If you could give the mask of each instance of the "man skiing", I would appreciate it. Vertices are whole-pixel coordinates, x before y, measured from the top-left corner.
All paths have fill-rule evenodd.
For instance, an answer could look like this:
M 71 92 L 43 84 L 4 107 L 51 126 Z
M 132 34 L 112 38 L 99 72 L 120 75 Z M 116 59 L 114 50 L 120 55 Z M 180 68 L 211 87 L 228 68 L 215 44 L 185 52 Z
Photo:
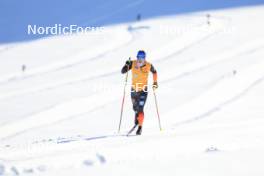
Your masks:
M 132 74 L 131 98 L 132 99 L 133 109 L 135 112 L 135 128 L 138 124 L 138 128 L 136 132 L 137 135 L 141 135 L 142 131 L 142 127 L 144 118 L 144 105 L 145 105 L 148 93 L 148 78 L 149 72 L 152 72 L 153 76 L 153 89 L 154 89 L 158 88 L 157 77 L 157 72 L 152 64 L 146 61 L 146 55 L 145 51 L 141 50 L 137 52 L 137 60 L 127 60 L 121 71 L 122 75 L 130 70 L 131 70 Z

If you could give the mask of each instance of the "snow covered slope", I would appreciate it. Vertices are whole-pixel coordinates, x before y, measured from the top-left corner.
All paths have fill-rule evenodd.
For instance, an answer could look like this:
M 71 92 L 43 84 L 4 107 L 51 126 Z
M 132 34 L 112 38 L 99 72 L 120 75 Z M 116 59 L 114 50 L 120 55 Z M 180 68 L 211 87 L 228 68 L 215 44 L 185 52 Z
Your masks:
M 58 36 L 29 41 L 12 43 L 4 43 L 0 45 L 0 175 L 115 175 L 171 175 L 206 176 L 217 175 L 262 176 L 264 172 L 262 164 L 264 160 L 264 107 L 264 37 L 263 30 L 264 6 L 249 7 L 204 11 L 151 18 L 137 22 L 126 21 L 109 23 L 105 30 L 101 33 L 76 34 L 71 36 Z M 163 131 L 159 131 L 153 94 L 150 90 L 145 110 L 146 116 L 142 136 L 123 136 L 132 127 L 134 119 L 128 85 L 121 134 L 117 133 L 124 80 L 124 76 L 119 72 L 128 57 L 134 58 L 138 49 L 146 49 L 147 59 L 154 64 L 158 71 L 159 88 L 157 93 Z M 206 14 L 211 14 L 211 25 L 207 24 Z M 116 5 L 108 3 L 103 7 L 111 9 Z M 25 64 L 27 69 L 23 72 L 20 67 Z

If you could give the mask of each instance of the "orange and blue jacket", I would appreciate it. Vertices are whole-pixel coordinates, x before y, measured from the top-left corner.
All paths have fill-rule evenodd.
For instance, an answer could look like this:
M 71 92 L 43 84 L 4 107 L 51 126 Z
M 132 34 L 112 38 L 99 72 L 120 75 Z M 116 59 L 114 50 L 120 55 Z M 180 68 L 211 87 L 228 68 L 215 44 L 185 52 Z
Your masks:
M 153 76 L 153 82 L 157 82 L 157 72 L 153 65 L 150 63 L 146 61 L 145 61 L 144 65 L 143 65 L 139 67 L 137 65 L 137 61 L 135 60 L 133 60 L 127 64 L 123 67 L 121 71 L 123 74 L 130 70 L 132 71 L 132 89 L 136 91 L 136 92 L 141 91 L 147 91 L 148 79 L 149 72 L 152 72 Z

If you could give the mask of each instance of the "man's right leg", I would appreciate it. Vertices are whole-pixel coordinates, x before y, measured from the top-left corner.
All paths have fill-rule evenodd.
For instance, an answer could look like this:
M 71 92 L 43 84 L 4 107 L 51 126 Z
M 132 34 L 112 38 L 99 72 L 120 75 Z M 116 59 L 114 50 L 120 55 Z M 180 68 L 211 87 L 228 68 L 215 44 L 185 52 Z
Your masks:
M 138 118 L 138 128 L 136 132 L 137 135 L 141 135 L 142 131 L 142 127 L 144 118 L 144 112 L 139 112 L 138 115 L 137 120 Z
M 138 118 L 139 112 L 138 114 L 139 100 L 138 102 L 139 97 L 137 92 L 131 91 L 131 98 L 133 106 L 133 109 L 135 113 L 135 125 L 138 125 L 139 121 L 138 123 Z

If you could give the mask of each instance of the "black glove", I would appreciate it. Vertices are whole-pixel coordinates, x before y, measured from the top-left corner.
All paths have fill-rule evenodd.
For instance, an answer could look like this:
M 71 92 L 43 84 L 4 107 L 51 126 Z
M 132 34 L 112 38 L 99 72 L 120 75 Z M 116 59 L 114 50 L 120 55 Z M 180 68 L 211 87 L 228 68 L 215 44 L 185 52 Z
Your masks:
M 125 64 L 127 67 L 130 66 L 131 62 L 130 58 L 129 60 L 127 60 Z
M 130 60 L 127 60 L 124 67 L 122 68 L 121 73 L 123 74 L 129 71 L 132 65 L 132 62 L 130 58 L 128 59 Z
M 158 83 L 156 82 L 153 83 L 153 88 L 154 90 L 158 88 Z

